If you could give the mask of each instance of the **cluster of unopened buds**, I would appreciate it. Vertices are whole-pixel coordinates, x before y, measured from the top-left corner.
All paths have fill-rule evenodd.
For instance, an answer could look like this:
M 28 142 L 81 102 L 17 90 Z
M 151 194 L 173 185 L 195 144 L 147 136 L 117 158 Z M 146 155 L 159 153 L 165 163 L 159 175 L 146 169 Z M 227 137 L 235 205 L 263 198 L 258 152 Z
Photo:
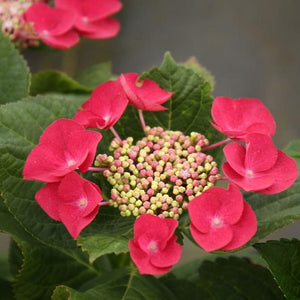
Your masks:
M 46 0 L 3 0 L 0 4 L 0 21 L 3 33 L 7 36 L 20 47 L 25 48 L 29 46 L 38 46 L 40 40 L 52 48 L 65 49 L 73 46 L 79 42 L 79 36 L 83 36 L 90 39 L 105 39 L 113 37 L 120 31 L 120 25 L 118 21 L 110 16 L 116 13 L 123 7 L 119 0 L 102 1 L 84 0 L 55 0 L 54 5 L 50 5 L 52 1 Z
M 162 104 L 171 98 L 173 93 L 161 89 L 157 83 L 148 79 L 140 80 L 137 73 L 121 74 L 117 80 L 105 82 L 96 88 L 90 97 L 77 112 L 73 120 L 61 119 L 54 122 L 47 128 L 41 137 L 39 143 L 31 152 L 27 158 L 23 172 L 24 179 L 42 181 L 47 183 L 36 195 L 36 200 L 45 212 L 52 218 L 63 223 L 73 238 L 77 238 L 80 233 L 96 216 L 101 205 L 108 205 L 118 208 L 122 217 L 136 216 L 133 239 L 129 241 L 130 255 L 141 274 L 165 274 L 179 261 L 181 254 L 181 246 L 177 242 L 176 229 L 181 215 L 188 212 L 190 220 L 190 231 L 195 241 L 206 251 L 223 250 L 231 250 L 241 247 L 251 239 L 257 230 L 257 222 L 255 214 L 251 207 L 243 198 L 240 188 L 245 191 L 266 194 L 278 193 L 290 187 L 299 175 L 295 161 L 275 147 L 271 137 L 275 132 L 275 123 L 271 114 L 259 100 L 244 98 L 236 100 L 220 96 L 214 100 L 212 107 L 212 125 L 229 138 L 211 145 L 201 133 L 191 132 L 188 136 L 179 131 L 166 130 L 161 127 L 147 127 L 142 112 L 167 110 Z M 145 137 L 134 142 L 132 136 L 122 140 L 113 127 L 123 114 L 128 104 L 135 106 L 138 111 Z M 81 177 L 79 174 L 87 171 L 102 172 L 111 186 L 110 201 L 102 201 L 101 191 L 97 185 Z M 109 129 L 115 136 L 110 145 L 112 155 L 96 154 L 97 145 L 102 136 L 99 132 L 87 130 L 86 128 Z M 222 165 L 225 176 L 221 176 L 215 160 L 206 151 L 226 143 L 224 153 L 227 161 Z M 213 187 L 218 180 L 230 180 L 228 188 Z

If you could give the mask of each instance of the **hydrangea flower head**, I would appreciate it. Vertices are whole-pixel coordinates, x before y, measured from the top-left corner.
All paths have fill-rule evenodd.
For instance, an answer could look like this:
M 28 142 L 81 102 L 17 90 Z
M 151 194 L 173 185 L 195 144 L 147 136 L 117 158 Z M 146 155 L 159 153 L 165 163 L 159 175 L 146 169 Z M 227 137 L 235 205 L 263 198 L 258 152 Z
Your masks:
M 246 147 L 237 143 L 231 143 L 225 146 L 223 150 L 227 161 L 223 165 L 223 170 L 226 176 L 233 182 L 246 191 L 254 191 L 265 194 L 273 194 L 281 192 L 291 186 L 298 177 L 298 170 L 295 161 L 280 150 L 277 150 L 269 136 L 260 134 L 250 134 L 246 136 Z
M 102 200 L 101 192 L 98 186 L 91 182 L 80 177 L 77 173 L 73 171 L 62 178 L 61 182 L 49 183 L 46 185 L 36 193 L 36 200 L 46 213 L 53 219 L 63 223 L 73 238 L 77 238 L 83 228 L 85 228 L 94 219 L 98 212 L 100 203 Z
M 129 243 L 130 254 L 140 273 L 144 274 L 161 275 L 167 273 L 180 259 L 182 250 L 180 245 L 176 242 L 177 238 L 174 232 L 178 224 L 177 220 L 171 219 L 162 219 L 156 216 L 150 214 L 146 214 L 139 217 L 134 224 L 134 237 Z
M 262 102 L 256 99 L 246 98 L 233 99 L 226 97 L 218 97 L 214 100 L 211 111 L 213 120 L 212 124 L 217 130 L 226 135 L 227 135 L 236 140 L 243 140 L 247 134 L 254 133 L 259 133 L 272 136 L 275 132 L 276 128 L 276 124 L 270 111 L 266 108 Z
M 23 172 L 24 179 L 29 180 L 37 180 L 45 182 L 55 182 L 60 180 L 67 174 L 78 168 L 79 168 L 81 172 L 85 172 L 93 162 L 97 146 L 102 137 L 101 133 L 84 130 L 84 127 L 74 121 L 66 119 L 60 119 L 49 125 L 40 138 L 39 144 L 32 150 L 26 160 Z
M 255 215 L 252 209 L 248 203 L 244 201 L 241 193 L 238 188 L 233 184 L 229 184 L 228 189 L 226 189 L 219 187 L 214 187 L 205 191 L 199 196 L 195 198 L 189 203 L 188 207 L 191 223 L 190 230 L 195 241 L 206 251 L 214 251 L 219 249 L 224 250 L 232 250 L 240 247 L 249 241 L 255 233 L 257 229 L 257 223 Z

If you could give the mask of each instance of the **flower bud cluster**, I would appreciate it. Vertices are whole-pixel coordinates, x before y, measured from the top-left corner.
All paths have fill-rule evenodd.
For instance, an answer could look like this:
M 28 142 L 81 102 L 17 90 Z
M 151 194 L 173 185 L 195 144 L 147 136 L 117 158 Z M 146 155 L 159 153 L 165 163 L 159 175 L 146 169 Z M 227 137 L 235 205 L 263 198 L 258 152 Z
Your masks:
M 34 3 L 41 2 L 48 2 L 41 0 L 21 0 L 17 1 L 5 0 L 0 2 L 0 18 L 1 28 L 4 34 L 19 47 L 23 48 L 27 48 L 29 46 L 38 46 L 39 42 L 33 28 L 32 24 L 25 22 L 22 16 L 25 11 Z
M 132 215 L 137 216 L 147 213 L 153 214 L 162 217 L 168 217 L 178 219 L 183 212 L 187 207 L 189 201 L 214 185 L 217 180 L 221 178 L 216 163 L 211 155 L 207 155 L 201 152 L 201 148 L 208 145 L 209 141 L 201 134 L 193 132 L 188 136 L 179 131 L 166 131 L 160 127 L 156 127 L 152 128 L 146 127 L 145 131 L 146 136 L 134 145 L 131 137 L 119 143 L 115 138 L 110 145 L 110 150 L 113 151 L 113 156 L 108 156 L 104 154 L 100 154 L 96 157 L 95 166 L 105 166 L 108 168 L 103 173 L 112 187 L 110 204 L 115 207 L 118 207 L 122 216 L 128 216 Z

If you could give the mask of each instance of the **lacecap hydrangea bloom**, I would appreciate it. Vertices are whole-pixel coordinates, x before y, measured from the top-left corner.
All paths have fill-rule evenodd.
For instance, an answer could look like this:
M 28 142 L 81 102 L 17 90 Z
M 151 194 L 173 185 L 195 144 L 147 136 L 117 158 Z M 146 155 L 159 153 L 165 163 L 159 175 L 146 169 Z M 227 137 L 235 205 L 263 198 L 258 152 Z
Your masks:
M 94 0 L 57 0 L 53 1 L 43 0 L 22 0 L 18 1 L 4 0 L 0 4 L 0 21 L 3 33 L 11 39 L 17 46 L 24 48 L 31 46 L 38 46 L 40 41 L 51 47 L 59 49 L 66 49 L 71 47 L 78 43 L 81 36 L 91 39 L 104 39 L 111 38 L 117 35 L 120 29 L 120 23 L 111 16 L 119 11 L 122 7 L 122 3 L 118 0 L 92 1 Z
M 166 273 L 179 261 L 181 254 L 181 246 L 177 239 L 176 231 L 182 215 L 188 216 L 192 236 L 197 244 L 206 251 L 225 250 L 234 250 L 244 245 L 256 234 L 257 222 L 255 214 L 251 207 L 243 198 L 241 190 L 263 193 L 277 193 L 290 187 L 299 175 L 294 160 L 275 148 L 271 138 L 275 131 L 275 122 L 271 114 L 259 100 L 244 98 L 235 100 L 223 97 L 216 98 L 212 107 L 213 126 L 229 138 L 211 145 L 206 137 L 197 131 L 187 135 L 180 131 L 167 130 L 161 127 L 148 127 L 144 120 L 143 111 L 155 111 L 166 110 L 164 105 L 174 94 L 163 89 L 155 82 L 149 79 L 141 80 L 136 73 L 121 74 L 115 81 L 109 81 L 99 85 L 77 112 L 72 120 L 60 119 L 51 124 L 42 135 L 39 143 L 28 156 L 23 172 L 24 179 L 44 181 L 46 185 L 36 194 L 36 199 L 41 207 L 51 218 L 64 224 L 73 238 L 77 238 L 81 231 L 92 222 L 102 205 L 109 205 L 119 210 L 121 217 L 136 217 L 132 238 L 129 242 L 130 254 L 140 273 L 158 275 Z M 114 127 L 129 104 L 138 110 L 144 136 L 135 142 L 132 137 L 121 137 Z M 89 171 L 103 173 L 111 188 L 109 201 L 102 201 L 101 188 L 79 175 Z M 109 148 L 111 155 L 100 153 L 96 154 L 97 145 L 101 140 L 101 134 L 89 128 L 111 131 L 114 136 Z M 223 151 L 227 160 L 222 167 L 226 177 L 222 175 L 216 161 L 205 151 L 226 144 Z M 214 186 L 220 180 L 229 181 L 227 189 Z

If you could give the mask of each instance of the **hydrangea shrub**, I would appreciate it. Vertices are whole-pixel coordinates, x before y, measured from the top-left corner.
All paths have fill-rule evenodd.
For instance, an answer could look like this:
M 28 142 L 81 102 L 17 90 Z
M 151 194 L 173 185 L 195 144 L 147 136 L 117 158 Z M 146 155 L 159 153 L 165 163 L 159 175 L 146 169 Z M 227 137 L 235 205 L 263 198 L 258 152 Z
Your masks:
M 0 276 L 4 299 L 142 299 L 234 299 L 240 297 L 251 299 L 297 299 L 299 291 L 297 266 L 300 260 L 300 245 L 297 239 L 261 242 L 268 235 L 300 218 L 298 169 L 299 163 L 299 141 L 292 142 L 285 150 L 278 150 L 271 139 L 276 130 L 275 121 L 267 108 L 258 99 L 218 97 L 213 100 L 210 79 L 205 77 L 196 63 L 177 64 L 168 52 L 161 65 L 143 74 L 130 73 L 113 76 L 99 66 L 99 81 L 95 89 L 85 83 L 96 66 L 78 76 L 78 81 L 60 73 L 68 89 L 57 89 L 54 81 L 51 87 L 47 72 L 31 76 L 22 58 L 11 46 L 7 38 L 0 36 L 0 52 L 14 62 L 5 66 L 5 82 L 0 82 L 0 110 L 0 188 L 1 192 L 0 213 L 0 230 L 9 234 L 12 239 L 8 262 L 1 262 L 2 267 L 9 266 L 10 271 Z M 186 264 L 177 264 L 183 255 L 182 248 L 187 239 L 195 243 L 204 257 Z M 71 29 L 95 38 L 92 30 L 100 21 L 93 18 L 93 11 L 88 10 L 91 24 L 81 24 L 82 16 L 78 11 L 73 13 L 78 16 Z M 110 15 L 120 9 L 119 1 L 111 1 L 113 7 L 103 18 L 110 19 Z M 15 73 L 20 77 L 12 93 L 7 92 L 7 82 L 12 85 L 15 81 Z M 57 10 L 66 7 L 73 1 L 57 1 Z M 26 67 L 15 70 L 15 61 Z M 41 91 L 29 89 L 29 84 Z M 250 251 L 250 245 L 258 251 Z

